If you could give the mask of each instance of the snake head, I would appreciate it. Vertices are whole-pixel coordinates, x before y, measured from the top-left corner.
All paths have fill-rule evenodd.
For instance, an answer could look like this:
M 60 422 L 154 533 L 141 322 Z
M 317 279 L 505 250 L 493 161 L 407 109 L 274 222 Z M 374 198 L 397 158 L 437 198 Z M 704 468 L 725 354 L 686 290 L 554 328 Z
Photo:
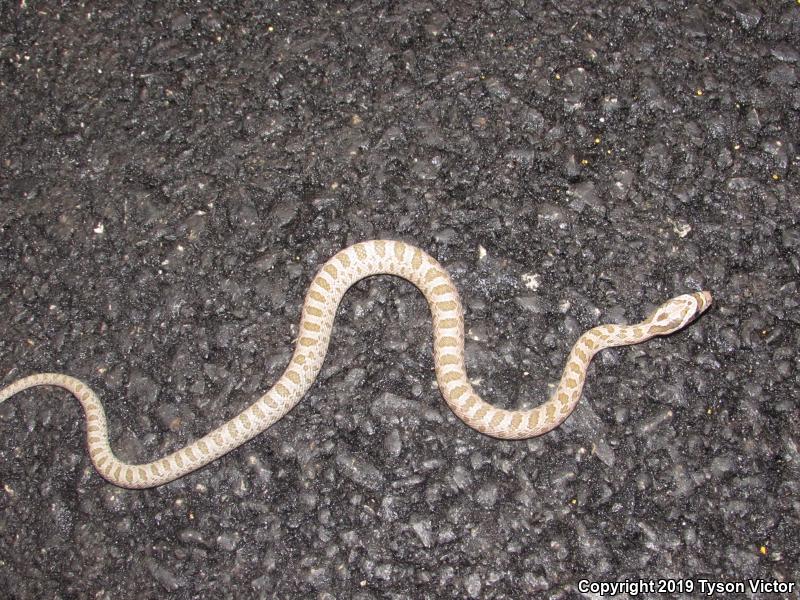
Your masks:
M 683 328 L 705 311 L 712 304 L 712 296 L 707 290 L 690 294 L 684 294 L 671 299 L 659 306 L 645 322 L 649 326 L 651 335 L 667 335 Z

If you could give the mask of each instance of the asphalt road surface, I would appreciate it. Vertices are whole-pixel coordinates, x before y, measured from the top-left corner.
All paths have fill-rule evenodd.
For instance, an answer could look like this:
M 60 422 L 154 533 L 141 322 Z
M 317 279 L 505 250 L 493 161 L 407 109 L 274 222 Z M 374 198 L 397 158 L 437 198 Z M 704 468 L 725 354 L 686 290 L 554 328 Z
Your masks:
M 61 390 L 33 389 L 0 405 L 0 596 L 17 599 L 238 598 L 689 598 L 711 591 L 721 597 L 761 598 L 774 582 L 797 583 L 800 558 L 800 370 L 800 198 L 798 176 L 800 125 L 800 5 L 796 2 L 620 2 L 599 9 L 592 2 L 206 3 L 13 1 L 0 6 L 0 382 L 41 370 L 66 372 L 90 382 L 106 403 L 114 450 L 127 461 L 150 461 L 197 438 L 241 410 L 275 381 L 289 360 L 304 295 L 317 266 L 347 244 L 378 237 L 406 240 L 423 248 L 448 267 L 467 309 L 467 367 L 478 392 L 499 407 L 532 407 L 545 399 L 579 333 L 602 322 L 635 322 L 671 295 L 708 288 L 716 303 L 698 322 L 673 336 L 602 353 L 592 365 L 581 405 L 559 430 L 527 442 L 498 441 L 478 434 L 453 417 L 434 384 L 430 315 L 422 295 L 403 280 L 380 276 L 355 285 L 340 306 L 330 350 L 318 381 L 294 411 L 262 435 L 199 472 L 152 491 L 124 491 L 105 482 L 90 466 L 79 405 Z

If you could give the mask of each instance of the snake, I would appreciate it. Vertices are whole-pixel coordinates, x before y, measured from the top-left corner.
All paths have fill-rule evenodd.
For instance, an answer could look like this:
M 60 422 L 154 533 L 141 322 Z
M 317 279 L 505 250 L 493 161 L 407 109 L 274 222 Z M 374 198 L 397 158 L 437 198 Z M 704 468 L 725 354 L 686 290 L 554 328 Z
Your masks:
M 98 473 L 109 482 L 119 487 L 139 489 L 163 485 L 195 471 L 244 444 L 280 420 L 299 402 L 312 385 L 321 369 L 327 352 L 338 307 L 346 291 L 356 282 L 367 277 L 384 274 L 397 276 L 412 282 L 425 296 L 432 316 L 435 375 L 443 398 L 455 414 L 470 427 L 487 436 L 502 439 L 526 439 L 544 434 L 559 426 L 574 410 L 580 399 L 589 365 L 594 355 L 606 348 L 636 344 L 657 336 L 667 335 L 686 327 L 711 305 L 712 295 L 706 291 L 682 294 L 658 306 L 643 322 L 631 325 L 608 324 L 597 326 L 583 333 L 571 348 L 560 381 L 547 401 L 531 409 L 507 410 L 485 402 L 474 390 L 465 370 L 464 312 L 457 289 L 444 267 L 421 249 L 403 241 L 373 240 L 354 244 L 338 252 L 319 269 L 306 293 L 293 355 L 283 374 L 270 389 L 237 415 L 204 436 L 157 460 L 141 464 L 129 464 L 119 459 L 111 449 L 105 410 L 97 394 L 83 381 L 62 373 L 37 373 L 21 378 L 0 390 L 0 404 L 21 391 L 37 386 L 54 386 L 67 390 L 81 403 L 84 413 L 89 457 Z

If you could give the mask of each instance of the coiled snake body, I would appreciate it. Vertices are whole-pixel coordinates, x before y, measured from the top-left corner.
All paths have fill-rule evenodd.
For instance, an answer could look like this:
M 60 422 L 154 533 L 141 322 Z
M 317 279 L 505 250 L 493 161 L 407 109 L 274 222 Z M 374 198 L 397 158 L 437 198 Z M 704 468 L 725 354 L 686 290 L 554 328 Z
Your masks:
M 339 302 L 348 288 L 360 279 L 377 274 L 391 274 L 407 279 L 422 291 L 430 307 L 433 322 L 435 371 L 441 393 L 453 412 L 469 426 L 489 436 L 507 439 L 522 439 L 540 435 L 558 426 L 569 416 L 579 401 L 589 363 L 595 354 L 605 348 L 639 343 L 655 336 L 669 334 L 687 325 L 711 304 L 711 296 L 707 291 L 681 295 L 666 302 L 644 321 L 631 326 L 602 325 L 589 330 L 580 337 L 571 350 L 559 384 L 548 401 L 530 410 L 507 410 L 494 407 L 480 399 L 470 384 L 464 367 L 464 330 L 463 311 L 457 290 L 448 274 L 437 261 L 418 248 L 399 241 L 375 240 L 356 244 L 341 251 L 322 266 L 306 294 L 295 350 L 289 365 L 273 387 L 238 415 L 203 437 L 158 460 L 143 464 L 130 464 L 120 461 L 111 450 L 105 412 L 97 395 L 82 381 L 64 374 L 42 373 L 22 378 L 0 390 L 0 403 L 26 388 L 43 385 L 58 386 L 71 392 L 80 402 L 85 412 L 89 455 L 98 472 L 111 483 L 126 488 L 149 488 L 172 481 L 196 470 L 243 444 L 275 423 L 296 405 L 313 383 L 323 364 Z

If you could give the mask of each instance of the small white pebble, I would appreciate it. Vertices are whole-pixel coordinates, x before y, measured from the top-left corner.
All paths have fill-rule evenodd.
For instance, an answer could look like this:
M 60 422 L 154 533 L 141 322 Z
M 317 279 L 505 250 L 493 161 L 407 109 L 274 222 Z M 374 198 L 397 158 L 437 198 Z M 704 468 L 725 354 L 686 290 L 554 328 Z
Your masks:
M 672 225 L 674 233 L 676 233 L 680 238 L 684 238 L 693 230 L 690 224 L 683 221 L 674 221 L 670 218 L 669 221 Z
M 526 288 L 534 291 L 538 290 L 541 284 L 541 278 L 540 274 L 532 274 L 522 274 L 522 280 Z

